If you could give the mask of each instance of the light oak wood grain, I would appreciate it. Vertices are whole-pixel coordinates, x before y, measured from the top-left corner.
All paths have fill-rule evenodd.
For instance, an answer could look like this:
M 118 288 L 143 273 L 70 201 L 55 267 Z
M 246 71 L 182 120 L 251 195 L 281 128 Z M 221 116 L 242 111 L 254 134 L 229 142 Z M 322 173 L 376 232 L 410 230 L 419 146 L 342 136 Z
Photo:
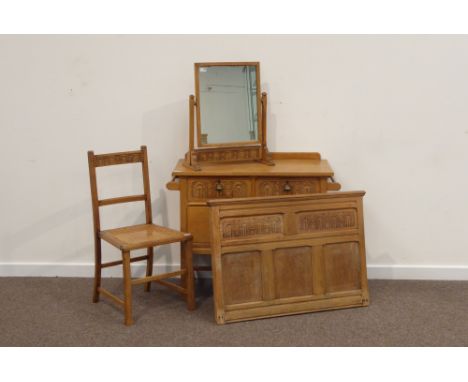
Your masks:
M 179 160 L 172 174 L 173 178 L 167 185 L 168 190 L 180 191 L 180 211 L 181 231 L 192 233 L 194 239 L 193 244 L 194 254 L 207 255 L 211 254 L 210 243 L 210 229 L 208 223 L 208 217 L 207 200 L 264 196 L 296 195 L 327 192 L 331 189 L 340 189 L 339 183 L 330 182 L 333 175 L 333 171 L 328 162 L 320 157 L 320 153 L 282 153 L 271 153 L 275 166 L 269 166 L 256 162 L 234 163 L 206 163 L 198 170 L 191 169 L 184 165 L 184 160 Z M 292 225 L 294 221 L 286 224 Z
M 209 200 L 211 231 L 211 246 L 214 287 L 215 319 L 218 324 L 229 322 L 331 309 L 365 306 L 369 303 L 366 269 L 362 201 L 364 191 L 304 195 Z M 297 225 L 293 229 L 286 222 Z
M 101 294 L 124 308 L 125 317 L 124 321 L 125 325 L 133 325 L 132 308 L 132 285 L 145 284 L 145 291 L 150 291 L 151 282 L 158 282 L 183 295 L 186 300 L 188 310 L 195 310 L 195 303 L 192 252 L 192 234 L 186 233 L 152 224 L 152 214 L 147 149 L 143 145 L 139 151 L 124 152 L 95 155 L 92 151 L 88 151 L 88 159 L 93 217 L 93 228 L 95 251 L 95 274 L 93 292 L 93 302 L 98 302 Z M 125 164 L 129 163 L 141 163 L 143 182 L 144 194 L 118 197 L 99 200 L 96 176 L 96 167 Z M 101 230 L 99 208 L 115 204 L 135 202 L 143 201 L 145 205 L 145 216 L 146 224 L 137 225 L 105 230 Z M 181 242 L 181 271 L 162 274 L 156 276 L 152 276 L 154 251 L 153 247 L 174 242 Z M 101 286 L 101 268 L 122 265 L 123 269 L 124 289 L 124 296 L 123 300 L 108 291 Z M 101 240 L 105 241 L 119 249 L 122 255 L 122 260 L 102 263 Z M 146 277 L 132 280 L 131 263 L 138 261 L 146 261 Z M 147 255 L 131 258 L 130 251 L 143 248 L 147 248 Z M 182 276 L 182 286 L 164 280 L 175 276 Z

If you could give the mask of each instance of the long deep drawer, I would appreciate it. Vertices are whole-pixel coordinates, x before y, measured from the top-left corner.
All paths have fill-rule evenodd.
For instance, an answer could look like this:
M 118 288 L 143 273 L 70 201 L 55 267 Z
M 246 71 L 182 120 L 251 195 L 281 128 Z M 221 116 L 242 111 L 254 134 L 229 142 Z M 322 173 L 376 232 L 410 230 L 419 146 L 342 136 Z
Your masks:
M 271 196 L 286 195 L 303 194 L 316 193 L 320 192 L 320 182 L 319 178 L 257 178 L 255 188 L 256 196 Z
M 237 198 L 253 196 L 252 191 L 252 179 L 236 178 L 192 178 L 188 180 L 188 201 L 205 201 L 210 199 L 229 198 Z

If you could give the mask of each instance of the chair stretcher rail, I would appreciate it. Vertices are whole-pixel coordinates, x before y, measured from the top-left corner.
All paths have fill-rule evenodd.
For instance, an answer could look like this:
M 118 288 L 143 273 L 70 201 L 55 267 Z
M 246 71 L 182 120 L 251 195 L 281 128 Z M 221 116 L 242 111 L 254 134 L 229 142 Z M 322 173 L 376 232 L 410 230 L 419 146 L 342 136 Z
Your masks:
M 118 260 L 116 261 L 104 263 L 101 266 L 101 268 L 111 267 L 112 266 L 120 265 L 124 262 L 122 260 Z M 139 261 L 147 260 L 148 258 L 147 254 L 143 256 L 141 256 L 130 259 L 130 261 L 131 263 Z
M 173 277 L 186 274 L 186 270 L 184 268 L 184 270 L 167 273 L 160 275 L 145 277 L 132 280 L 132 284 L 135 285 L 158 281 L 161 280 Z
M 98 288 L 99 293 L 100 293 L 116 303 L 117 304 L 123 307 L 124 305 L 124 301 L 112 293 L 101 287 Z

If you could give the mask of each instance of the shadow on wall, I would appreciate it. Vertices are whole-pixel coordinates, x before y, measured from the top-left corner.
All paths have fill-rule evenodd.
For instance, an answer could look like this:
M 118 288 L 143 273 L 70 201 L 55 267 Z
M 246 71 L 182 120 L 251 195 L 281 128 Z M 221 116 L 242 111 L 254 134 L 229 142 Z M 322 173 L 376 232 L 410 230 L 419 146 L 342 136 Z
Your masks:
M 174 192 L 170 198 L 164 185 L 171 179 L 171 173 L 178 159 L 182 158 L 188 149 L 188 96 L 186 100 L 166 104 L 144 113 L 142 123 L 142 144 L 148 146 L 149 171 L 153 200 L 152 204 L 154 223 L 179 230 L 178 221 L 179 208 L 178 203 L 171 203 L 171 199 L 178 199 L 178 194 Z M 178 243 L 155 248 L 155 263 L 165 266 L 167 272 L 171 271 L 170 264 L 179 262 L 178 257 L 180 253 Z
M 150 165 L 150 175 L 158 174 L 155 185 L 165 183 L 169 180 L 172 169 L 178 159 L 182 158 L 185 153 L 188 149 L 188 111 L 188 96 L 187 100 L 183 100 L 161 106 L 156 109 L 145 112 L 143 116 L 142 127 L 142 143 L 148 146 L 148 153 Z M 158 172 L 167 169 L 171 170 L 168 172 Z
M 166 195 L 166 191 L 163 189 L 159 189 L 157 198 L 153 200 L 152 204 L 153 212 L 153 217 L 155 224 L 160 224 L 163 226 L 169 227 L 168 209 Z M 163 272 L 170 272 L 174 270 L 170 266 L 173 262 L 173 245 L 163 245 L 155 248 L 155 262 L 160 264 L 164 266 Z
M 394 266 L 396 262 L 388 250 L 382 250 L 382 243 L 384 239 L 380 239 L 380 234 L 384 232 L 386 236 L 385 241 L 387 247 L 389 244 L 388 236 L 393 232 L 394 227 L 388 225 L 385 227 L 387 223 L 386 219 L 380 214 L 366 206 L 366 202 L 364 199 L 364 215 L 365 227 L 366 249 L 366 261 L 368 269 L 368 278 L 378 279 L 385 278 L 383 279 L 390 278 L 392 279 L 396 277 Z M 393 248 L 397 248 L 402 244 L 397 241 L 391 245 Z M 372 250 L 373 247 L 379 248 L 378 252 Z M 369 236 L 369 231 L 374 232 Z M 375 241 L 379 245 L 374 245 Z M 402 247 L 401 251 L 405 251 Z M 376 227 L 379 227 L 376 231 Z
M 170 197 L 165 188 L 166 182 L 170 180 L 172 170 L 177 160 L 183 157 L 188 148 L 188 96 L 186 100 L 170 103 L 144 113 L 142 121 L 142 143 L 148 146 L 150 177 L 152 192 L 152 202 L 154 223 L 178 229 L 179 213 L 178 194 L 174 191 Z M 94 261 L 94 245 L 92 241 L 92 227 L 91 202 L 88 194 L 85 199 L 41 218 L 33 223 L 19 229 L 15 233 L 1 237 L 2 262 L 15 262 L 15 252 L 59 228 L 66 222 L 67 224 L 78 219 L 88 222 L 87 226 L 82 228 L 89 230 L 89 240 L 83 246 L 72 248 L 62 253 L 57 253 L 54 261 L 70 262 L 74 259 Z M 169 245 L 156 248 L 156 263 L 167 266 L 167 272 L 172 263 L 178 262 L 179 249 L 177 245 Z M 131 213 L 120 215 L 118 221 L 119 225 L 141 224 L 144 220 L 144 210 L 135 205 L 138 215 Z M 274 114 L 268 113 L 268 140 L 274 150 L 276 133 L 276 119 Z M 135 169 L 135 182 L 139 171 Z M 103 253 L 103 258 L 106 259 L 107 253 Z M 114 228 L 103 226 L 103 229 Z

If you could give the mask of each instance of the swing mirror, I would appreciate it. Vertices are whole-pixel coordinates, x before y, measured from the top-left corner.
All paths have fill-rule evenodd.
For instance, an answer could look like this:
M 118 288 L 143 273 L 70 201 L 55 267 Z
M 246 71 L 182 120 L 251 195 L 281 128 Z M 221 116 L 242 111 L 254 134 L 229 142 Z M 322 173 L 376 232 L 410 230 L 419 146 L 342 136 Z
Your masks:
M 195 81 L 197 106 L 196 110 L 197 126 L 197 147 L 204 148 L 226 146 L 246 146 L 259 145 L 261 141 L 261 104 L 259 62 L 241 62 L 237 63 L 195 63 Z

